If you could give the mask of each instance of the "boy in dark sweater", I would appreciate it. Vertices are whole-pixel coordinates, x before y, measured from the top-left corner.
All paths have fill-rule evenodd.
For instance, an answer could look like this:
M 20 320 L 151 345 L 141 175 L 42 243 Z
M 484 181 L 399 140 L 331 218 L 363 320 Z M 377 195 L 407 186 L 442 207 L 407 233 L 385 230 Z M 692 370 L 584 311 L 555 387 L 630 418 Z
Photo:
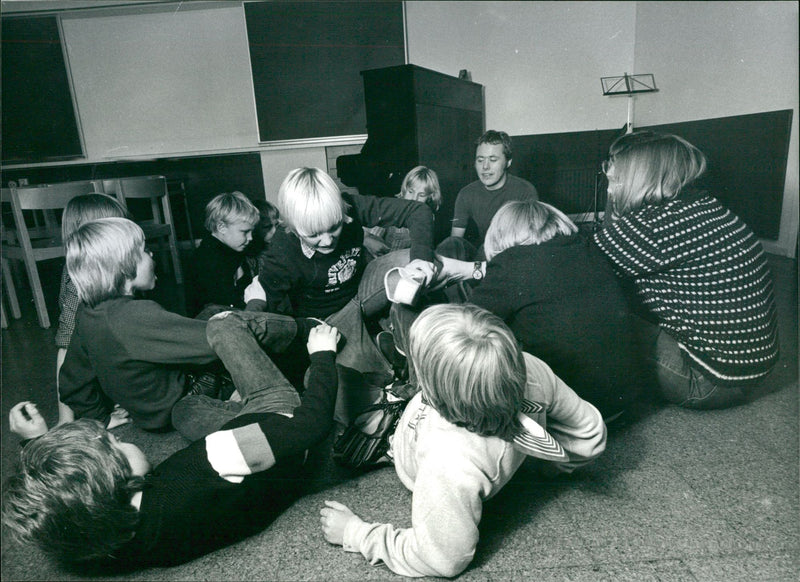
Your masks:
M 435 273 L 433 250 L 433 214 L 428 204 L 395 198 L 379 198 L 354 194 L 343 196 L 333 179 L 319 168 L 298 168 L 289 173 L 279 188 L 277 204 L 284 229 L 279 229 L 262 259 L 259 280 L 266 294 L 265 311 L 323 319 L 340 330 L 346 341 L 336 360 L 340 365 L 380 377 L 378 384 L 392 380 L 391 365 L 381 353 L 365 328 L 365 319 L 376 316 L 389 305 L 384 288 L 384 274 L 393 267 L 403 266 L 422 281 L 430 281 Z M 412 247 L 388 253 L 367 264 L 363 245 L 364 227 L 385 226 L 408 227 Z M 360 409 L 372 400 L 371 394 L 359 399 L 353 391 L 340 390 L 340 397 L 349 399 L 337 407 L 337 420 L 347 425 L 349 412 Z
M 324 438 L 330 429 L 337 388 L 335 355 L 338 330 L 323 324 L 310 330 L 307 340 L 311 366 L 302 403 L 296 391 L 282 378 L 259 344 L 253 325 L 260 315 L 247 312 L 227 312 L 213 317 L 208 324 L 208 340 L 231 370 L 243 400 L 239 413 L 219 430 L 177 452 L 152 470 L 145 456 L 135 445 L 120 442 L 95 421 L 84 419 L 58 426 L 48 433 L 45 422 L 31 402 L 18 403 L 10 412 L 11 431 L 31 440 L 21 452 L 21 473 L 11 478 L 4 490 L 3 520 L 21 541 L 38 543 L 44 551 L 65 562 L 97 566 L 103 571 L 181 564 L 261 530 L 302 494 L 304 453 Z
M 205 212 L 205 226 L 208 232 L 201 242 L 195 254 L 192 275 L 193 287 L 190 291 L 191 300 L 190 314 L 205 319 L 224 308 L 244 308 L 244 289 L 258 273 L 249 264 L 245 250 L 251 245 L 254 230 L 259 222 L 260 214 L 255 205 L 242 192 L 220 193 L 207 204 Z M 211 309 L 207 313 L 204 308 Z
M 59 376 L 60 400 L 73 410 L 76 418 L 89 418 L 108 423 L 115 403 L 122 406 L 137 425 L 146 430 L 169 429 L 173 406 L 195 387 L 191 375 L 207 370 L 207 365 L 219 359 L 206 338 L 206 321 L 187 318 L 165 310 L 156 302 L 133 298 L 134 291 L 153 289 L 156 279 L 151 255 L 144 248 L 144 236 L 138 225 L 124 218 L 107 218 L 83 224 L 66 242 L 67 269 L 82 302 L 79 308 L 76 327 Z M 285 337 L 274 339 L 271 347 L 280 352 L 289 345 L 297 333 L 297 322 L 284 316 L 259 313 L 262 323 L 277 322 L 286 328 Z M 194 419 L 186 418 L 187 426 L 172 422 L 182 435 L 195 434 Z

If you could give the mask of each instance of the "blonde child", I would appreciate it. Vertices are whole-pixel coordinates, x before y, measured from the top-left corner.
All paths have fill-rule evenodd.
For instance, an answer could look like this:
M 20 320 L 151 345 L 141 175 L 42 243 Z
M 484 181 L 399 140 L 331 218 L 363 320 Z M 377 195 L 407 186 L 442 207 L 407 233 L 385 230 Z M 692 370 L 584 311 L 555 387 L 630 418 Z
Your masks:
M 77 229 L 81 225 L 92 220 L 110 217 L 127 217 L 128 213 L 124 207 L 114 198 L 101 193 L 91 193 L 84 195 L 79 195 L 69 201 L 62 214 L 62 239 L 64 243 Z M 58 302 L 60 311 L 58 325 L 55 338 L 55 342 L 58 349 L 56 367 L 56 382 L 58 391 L 58 378 L 75 326 L 76 315 L 80 301 L 77 291 L 65 265 L 62 274 Z M 58 417 L 58 425 L 75 419 L 73 412 L 59 400 Z M 120 417 L 120 421 L 124 419 L 124 412 Z
M 404 485 L 413 491 L 411 528 L 397 528 L 391 524 L 367 523 L 342 504 L 328 500 L 321 512 L 321 528 L 327 540 L 349 551 L 362 553 L 371 564 L 384 563 L 394 572 L 406 576 L 458 576 L 472 561 L 476 548 L 483 502 L 499 492 L 529 455 L 553 461 L 553 468 L 568 473 L 597 457 L 605 449 L 606 429 L 599 411 L 581 399 L 540 360 L 521 351 L 511 331 L 500 319 L 479 307 L 466 305 L 435 305 L 423 311 L 411 327 L 408 355 L 421 390 L 408 404 L 393 436 L 392 451 L 396 472 Z
M 253 233 L 261 218 L 258 209 L 243 193 L 236 191 L 217 195 L 207 204 L 205 212 L 205 226 L 208 232 L 204 237 L 195 253 L 192 272 L 193 287 L 190 291 L 190 315 L 196 315 L 209 308 L 201 318 L 205 319 L 218 310 L 245 307 L 244 290 L 257 273 L 248 262 L 246 252 L 253 239 Z
M 66 241 L 66 265 L 81 301 L 76 326 L 59 375 L 60 400 L 73 410 L 76 418 L 88 417 L 108 424 L 115 403 L 128 411 L 133 421 L 144 429 L 157 430 L 169 427 L 171 409 L 187 390 L 187 378 L 179 366 L 206 365 L 218 359 L 206 340 L 206 322 L 187 318 L 165 310 L 154 301 L 134 298 L 134 292 L 154 289 L 156 280 L 152 255 L 145 250 L 144 234 L 139 226 L 126 218 L 106 218 L 84 223 Z
M 395 197 L 425 203 L 430 207 L 434 215 L 439 210 L 442 200 L 441 190 L 436 172 L 424 166 L 417 166 L 408 172 L 404 178 L 400 192 Z M 365 227 L 364 246 L 373 258 L 392 251 L 411 247 L 411 242 L 408 228 L 391 226 L 383 227 L 378 226 L 370 228 Z
M 280 185 L 277 204 L 284 229 L 278 230 L 263 256 L 259 281 L 266 295 L 265 311 L 303 317 L 323 319 L 340 330 L 345 342 L 337 358 L 337 364 L 363 372 L 385 376 L 377 383 L 392 381 L 391 365 L 377 348 L 366 326 L 366 320 L 377 316 L 389 306 L 383 282 L 385 273 L 392 267 L 403 266 L 417 273 L 420 280 L 430 281 L 436 272 L 433 262 L 433 222 L 431 209 L 427 204 L 395 198 L 380 198 L 355 194 L 343 195 L 331 177 L 321 169 L 305 167 L 292 170 Z M 411 248 L 391 252 L 367 264 L 363 243 L 365 227 L 386 226 L 408 227 L 410 234 Z M 341 402 L 337 410 L 337 420 L 346 425 L 352 411 L 358 411 L 370 402 L 371 394 L 362 400 L 346 388 L 340 391 Z

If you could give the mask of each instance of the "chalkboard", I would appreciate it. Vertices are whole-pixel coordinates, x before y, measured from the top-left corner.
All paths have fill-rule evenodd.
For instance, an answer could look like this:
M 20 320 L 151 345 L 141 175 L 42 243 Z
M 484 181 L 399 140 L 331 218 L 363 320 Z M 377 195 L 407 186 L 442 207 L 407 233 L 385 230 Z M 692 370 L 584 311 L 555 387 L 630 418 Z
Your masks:
M 405 51 L 402 2 L 245 2 L 244 6 L 253 79 L 260 141 L 286 140 L 367 134 L 363 86 L 359 71 L 405 64 Z
M 83 153 L 62 48 L 57 19 L 53 16 L 2 18 L 2 160 L 4 164 L 61 160 L 82 157 Z
M 710 193 L 746 222 L 760 238 L 777 239 L 779 234 L 793 110 L 788 109 L 760 113 L 652 126 L 645 128 L 664 133 L 671 133 L 681 136 L 703 151 L 708 161 L 707 171 L 698 184 L 708 189 Z

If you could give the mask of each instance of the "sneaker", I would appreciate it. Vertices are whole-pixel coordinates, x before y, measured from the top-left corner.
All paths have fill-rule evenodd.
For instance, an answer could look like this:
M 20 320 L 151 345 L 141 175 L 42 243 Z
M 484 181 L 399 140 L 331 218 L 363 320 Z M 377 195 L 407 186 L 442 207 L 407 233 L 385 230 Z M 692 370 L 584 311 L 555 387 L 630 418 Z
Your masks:
M 392 367 L 396 379 L 402 379 L 407 378 L 407 358 L 396 346 L 393 334 L 387 331 L 381 331 L 376 338 L 376 342 L 380 351 Z

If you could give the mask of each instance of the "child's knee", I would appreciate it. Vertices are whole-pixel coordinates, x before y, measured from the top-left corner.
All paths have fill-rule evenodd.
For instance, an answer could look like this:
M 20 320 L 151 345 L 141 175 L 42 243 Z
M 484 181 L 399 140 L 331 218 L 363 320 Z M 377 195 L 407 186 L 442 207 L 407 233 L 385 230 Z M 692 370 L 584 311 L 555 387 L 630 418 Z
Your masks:
M 222 342 L 233 333 L 237 333 L 241 329 L 247 329 L 247 323 L 233 311 L 218 314 L 211 318 L 208 322 L 206 330 L 206 334 L 209 345 L 213 348 L 217 345 Z

